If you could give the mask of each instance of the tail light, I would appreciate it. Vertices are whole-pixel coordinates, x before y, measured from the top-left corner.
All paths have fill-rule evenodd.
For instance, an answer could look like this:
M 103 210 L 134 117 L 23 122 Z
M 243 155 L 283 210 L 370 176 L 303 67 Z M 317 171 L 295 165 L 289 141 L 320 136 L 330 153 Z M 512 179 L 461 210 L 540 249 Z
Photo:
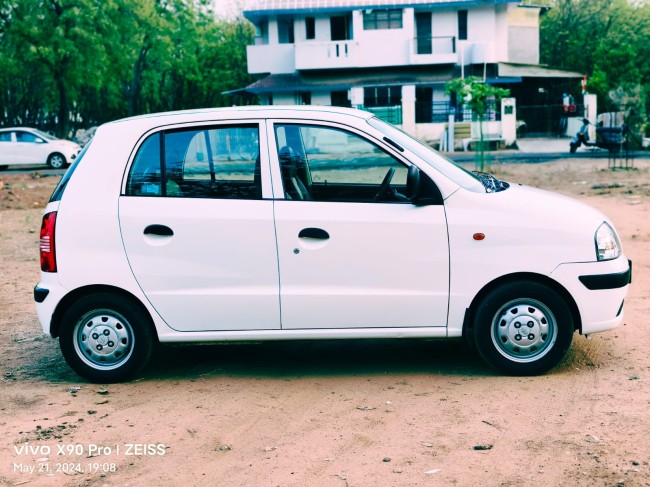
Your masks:
M 43 217 L 40 233 L 40 256 L 41 270 L 44 272 L 57 272 L 55 245 L 55 228 L 57 212 L 56 211 L 45 214 Z

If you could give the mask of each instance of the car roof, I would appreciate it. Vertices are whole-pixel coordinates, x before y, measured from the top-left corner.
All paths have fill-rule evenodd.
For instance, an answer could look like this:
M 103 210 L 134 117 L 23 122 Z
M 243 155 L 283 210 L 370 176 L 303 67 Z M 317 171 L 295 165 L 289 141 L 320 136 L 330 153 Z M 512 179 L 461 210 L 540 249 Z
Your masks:
M 29 127 L 3 127 L 5 128 L 0 128 L 0 131 L 14 131 L 19 130 L 32 131 L 37 130 L 37 129 Z
M 308 105 L 252 105 L 250 106 L 239 106 L 215 108 L 194 109 L 146 114 L 121 119 L 108 123 L 115 124 L 155 119 L 168 118 L 165 122 L 172 123 L 176 121 L 187 121 L 195 116 L 197 120 L 206 120 L 214 116 L 218 118 L 240 118 L 247 118 L 286 117 L 291 118 L 295 116 L 299 118 L 311 115 L 345 115 L 363 119 L 373 118 L 374 114 L 361 110 L 343 107 Z

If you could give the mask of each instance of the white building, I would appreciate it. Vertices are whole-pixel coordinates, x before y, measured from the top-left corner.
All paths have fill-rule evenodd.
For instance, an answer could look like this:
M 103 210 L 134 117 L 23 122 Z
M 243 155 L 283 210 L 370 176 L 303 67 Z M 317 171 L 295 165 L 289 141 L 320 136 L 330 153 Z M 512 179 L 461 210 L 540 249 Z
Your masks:
M 472 74 L 482 77 L 489 83 L 511 88 L 527 78 L 548 78 L 550 72 L 539 66 L 539 22 L 541 7 L 521 6 L 518 0 L 258 0 L 250 2 L 243 15 L 256 27 L 255 45 L 248 46 L 248 72 L 260 78 L 247 87 L 245 91 L 258 95 L 262 104 L 314 104 L 364 107 L 419 137 L 434 141 L 439 138 L 450 113 L 454 113 L 455 101 L 445 92 L 445 83 L 455 77 Z M 501 112 L 497 107 L 492 118 L 498 120 Z M 456 120 L 463 120 L 463 113 L 458 113 Z M 581 76 L 571 72 L 572 78 Z

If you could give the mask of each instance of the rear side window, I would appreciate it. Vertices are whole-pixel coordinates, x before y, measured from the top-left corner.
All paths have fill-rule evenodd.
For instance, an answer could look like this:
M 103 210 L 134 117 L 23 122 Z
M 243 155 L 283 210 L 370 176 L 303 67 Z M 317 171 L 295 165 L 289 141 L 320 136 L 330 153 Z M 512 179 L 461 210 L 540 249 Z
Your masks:
M 129 196 L 151 196 L 197 198 L 262 199 L 260 173 L 259 146 L 259 130 L 257 125 L 206 127 L 159 132 L 148 137 L 139 148 L 128 177 L 125 194 Z
M 50 202 L 60 201 L 62 197 L 66 187 L 71 177 L 81 161 L 91 144 L 92 140 L 90 140 L 79 154 L 74 160 L 74 161 L 64 174 L 62 178 L 59 182 L 50 198 Z

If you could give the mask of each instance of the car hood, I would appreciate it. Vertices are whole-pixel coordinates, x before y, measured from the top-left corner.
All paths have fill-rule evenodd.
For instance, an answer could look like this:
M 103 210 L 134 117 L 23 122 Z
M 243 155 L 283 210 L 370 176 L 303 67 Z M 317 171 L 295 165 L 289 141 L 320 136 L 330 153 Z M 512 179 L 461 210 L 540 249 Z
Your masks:
M 543 255 L 550 262 L 588 262 L 596 260 L 594 235 L 598 227 L 605 221 L 611 223 L 603 214 L 591 207 L 575 199 L 547 191 L 511 183 L 508 189 L 494 193 L 474 193 L 460 190 L 446 200 L 445 204 L 448 217 L 450 237 L 466 238 L 465 235 L 478 232 L 486 234 L 486 244 L 498 247 L 504 251 L 504 257 L 508 252 L 517 253 L 525 252 L 530 255 Z

